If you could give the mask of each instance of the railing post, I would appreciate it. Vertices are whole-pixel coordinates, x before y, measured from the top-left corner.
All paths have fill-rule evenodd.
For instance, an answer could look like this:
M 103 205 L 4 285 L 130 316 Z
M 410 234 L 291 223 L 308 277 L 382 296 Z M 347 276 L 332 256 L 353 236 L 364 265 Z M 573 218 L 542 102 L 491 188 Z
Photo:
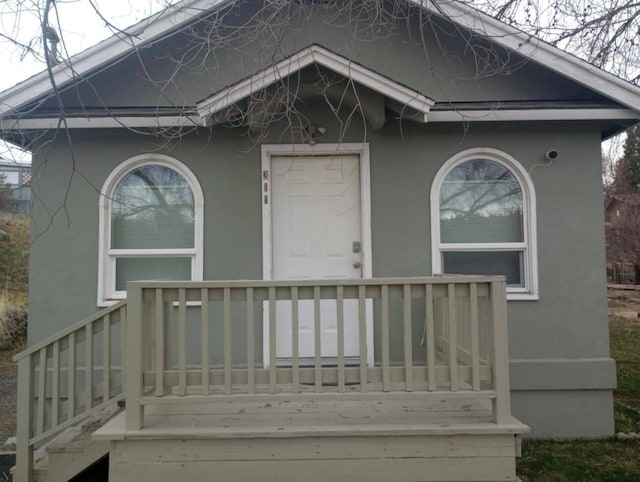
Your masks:
M 143 359 L 144 355 L 143 342 L 143 310 L 142 287 L 129 284 L 127 288 L 127 319 L 125 337 L 125 345 L 126 352 L 124 358 L 126 364 L 123 368 L 126 408 L 126 430 L 141 430 L 144 416 L 144 409 L 141 402 L 143 391 Z
M 506 289 L 506 281 L 495 281 L 491 283 L 492 322 L 493 328 L 493 380 L 496 397 L 493 402 L 493 414 L 494 422 L 498 424 L 511 422 L 510 390 L 509 377 L 508 334 L 507 324 Z
M 27 355 L 18 361 L 18 380 L 17 403 L 18 410 L 17 431 L 17 446 L 15 480 L 17 482 L 29 482 L 33 480 L 33 448 L 30 442 L 33 431 L 33 407 L 34 401 L 33 372 L 33 366 L 32 355 Z

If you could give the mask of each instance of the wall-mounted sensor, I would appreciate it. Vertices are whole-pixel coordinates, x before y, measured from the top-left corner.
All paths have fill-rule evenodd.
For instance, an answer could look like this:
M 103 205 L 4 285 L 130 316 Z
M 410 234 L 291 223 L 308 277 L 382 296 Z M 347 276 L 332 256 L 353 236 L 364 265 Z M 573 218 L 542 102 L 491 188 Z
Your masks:
M 558 158 L 559 154 L 559 152 L 555 149 L 551 149 L 547 151 L 546 150 L 545 156 L 547 160 L 552 161 Z

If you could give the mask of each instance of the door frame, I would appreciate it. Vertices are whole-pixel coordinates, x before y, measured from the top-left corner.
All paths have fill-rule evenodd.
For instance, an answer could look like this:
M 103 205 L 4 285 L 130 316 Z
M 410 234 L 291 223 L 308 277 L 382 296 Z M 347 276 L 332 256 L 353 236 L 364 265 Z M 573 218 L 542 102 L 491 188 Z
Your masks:
M 310 145 L 306 144 L 262 144 L 261 149 L 261 177 L 262 237 L 263 280 L 273 280 L 272 210 L 271 195 L 272 191 L 271 174 L 271 157 L 293 156 L 357 155 L 359 160 L 360 173 L 360 225 L 362 248 L 362 279 L 372 278 L 371 213 L 371 193 L 369 143 L 327 143 Z M 373 342 L 373 305 L 368 299 L 366 305 L 367 335 L 367 362 L 371 367 L 374 363 Z M 269 326 L 268 309 L 264 309 L 263 314 L 263 356 L 264 366 L 268 368 L 270 359 L 269 346 Z

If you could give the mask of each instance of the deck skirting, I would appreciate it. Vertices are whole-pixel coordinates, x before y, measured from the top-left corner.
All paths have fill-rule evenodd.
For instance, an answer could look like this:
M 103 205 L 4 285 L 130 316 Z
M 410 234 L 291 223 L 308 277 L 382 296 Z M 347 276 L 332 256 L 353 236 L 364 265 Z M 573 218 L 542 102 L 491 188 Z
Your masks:
M 361 436 L 303 437 L 292 439 L 173 439 L 157 439 L 113 441 L 111 445 L 110 482 L 197 480 L 247 482 L 325 482 L 330 481 L 385 482 L 452 481 L 515 481 L 515 444 L 513 435 L 499 434 L 495 435 L 417 436 Z

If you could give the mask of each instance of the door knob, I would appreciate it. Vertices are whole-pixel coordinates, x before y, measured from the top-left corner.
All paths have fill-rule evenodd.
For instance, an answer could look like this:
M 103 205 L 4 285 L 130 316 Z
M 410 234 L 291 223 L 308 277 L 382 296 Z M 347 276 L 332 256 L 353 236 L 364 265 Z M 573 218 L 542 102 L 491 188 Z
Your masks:
M 357 269 L 361 268 L 361 263 L 358 261 L 357 261 L 353 263 L 353 267 Z

